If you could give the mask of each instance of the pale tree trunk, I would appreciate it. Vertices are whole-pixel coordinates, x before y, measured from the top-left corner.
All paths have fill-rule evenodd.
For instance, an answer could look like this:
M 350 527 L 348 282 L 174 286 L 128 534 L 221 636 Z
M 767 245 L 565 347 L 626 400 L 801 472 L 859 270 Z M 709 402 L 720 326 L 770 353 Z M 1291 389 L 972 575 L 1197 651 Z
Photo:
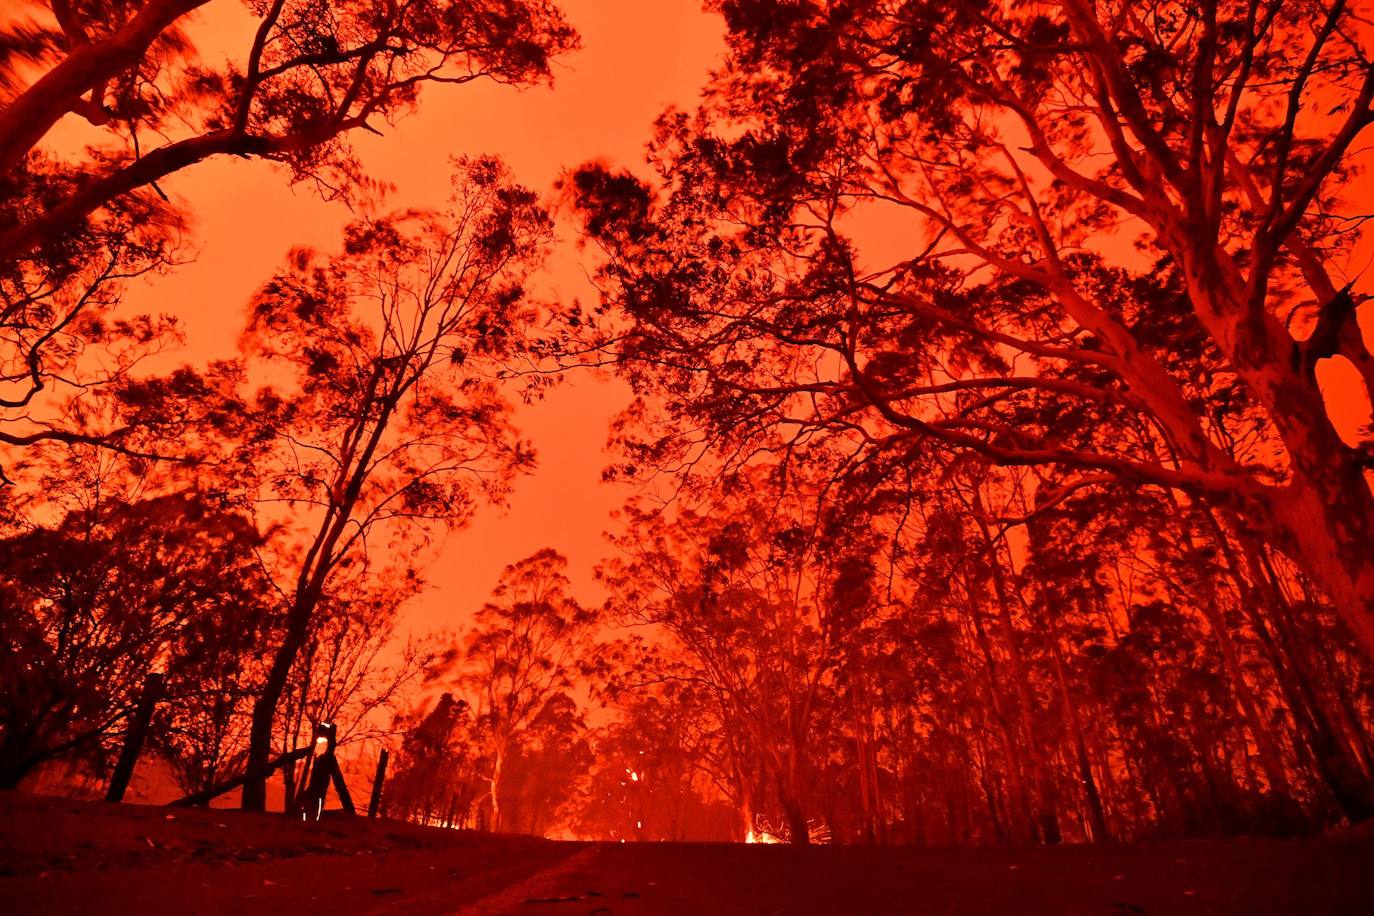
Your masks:
M 1273 667 L 1301 735 L 1310 751 L 1316 769 L 1342 812 L 1353 822 L 1374 816 L 1374 785 L 1339 725 L 1336 705 L 1320 672 L 1313 668 L 1312 657 L 1318 650 L 1307 647 L 1305 635 L 1300 632 L 1293 612 L 1262 552 L 1263 548 L 1241 531 L 1240 540 L 1254 583 L 1258 604 L 1268 609 L 1267 617 L 1277 630 L 1278 641 L 1271 636 L 1265 620 L 1255 614 L 1255 628 L 1263 643 L 1270 648 Z
M 1369 659 L 1374 660 L 1374 500 L 1365 481 L 1333 470 L 1326 475 L 1325 487 L 1296 484 L 1279 500 L 1275 510 L 1276 521 L 1283 526 L 1289 554 L 1299 561 L 1332 601 L 1341 617 Z
M 503 741 L 494 752 L 492 773 L 489 782 L 489 793 L 491 805 L 492 817 L 490 827 L 491 832 L 496 833 L 501 831 L 501 811 L 499 797 L 505 756 L 504 743 Z
M 1294 816 L 1294 796 L 1287 769 L 1271 732 L 1260 715 L 1257 701 L 1244 673 L 1236 648 L 1220 611 L 1216 587 L 1204 572 L 1192 585 L 1202 614 L 1212 632 L 1231 682 L 1241 718 L 1255 742 L 1257 752 L 1271 791 L 1278 796 L 1286 819 Z M 1177 515 L 1178 530 L 1183 544 L 1191 551 L 1197 550 L 1189 516 L 1170 492 L 1169 497 Z
M 1078 708 L 1068 688 L 1058 647 L 1053 650 L 1062 701 L 1068 713 L 1080 779 L 1084 789 L 1086 802 L 1088 807 L 1092 842 L 1103 844 L 1112 842 L 1113 838 L 1107 823 L 1104 807 L 1088 753 Z
M 993 556 L 994 579 L 996 583 L 999 607 L 998 615 L 1004 639 L 1009 647 L 1009 656 L 1014 684 L 1018 697 L 1018 707 L 1032 778 L 1036 791 L 1038 803 L 1036 814 L 1037 831 L 1042 842 L 1052 845 L 1062 842 L 1057 803 L 1057 792 L 1050 767 L 1036 727 L 1035 715 L 1036 703 L 1029 680 L 1029 674 L 1022 655 L 1007 603 L 1009 599 L 1002 578 L 998 559 Z
M 1241 597 L 1241 604 L 1272 669 L 1296 729 L 1295 750 L 1317 774 L 1345 814 L 1355 821 L 1374 813 L 1374 798 L 1367 767 L 1362 767 L 1337 733 L 1332 721 L 1333 710 L 1330 700 L 1313 683 L 1318 677 L 1308 664 L 1309 652 L 1302 634 L 1295 631 L 1292 615 L 1256 535 L 1233 517 L 1226 526 L 1210 508 L 1204 516 L 1226 560 L 1227 572 Z
M 878 784 L 872 719 L 873 711 L 869 696 L 866 674 L 862 670 L 862 661 L 851 665 L 851 704 L 855 732 L 854 739 L 860 791 L 861 840 L 868 845 L 877 841 Z
M 1257 753 L 1272 791 L 1278 794 L 1285 808 L 1291 808 L 1293 796 L 1292 788 L 1276 742 L 1259 714 L 1257 701 L 1246 679 L 1235 648 L 1217 607 L 1213 590 L 1204 585 L 1205 594 L 1202 601 L 1202 611 L 1216 640 L 1223 662 L 1233 686 L 1236 701 L 1242 718 L 1255 741 Z
M 1266 411 L 1288 453 L 1291 481 L 1259 502 L 1259 517 L 1250 519 L 1268 529 L 1271 540 L 1303 566 L 1331 600 L 1368 658 L 1374 660 L 1374 503 L 1374 495 L 1368 475 L 1369 451 L 1346 446 L 1331 423 L 1308 345 L 1295 340 L 1262 305 L 1251 305 L 1255 297 L 1230 258 L 1211 249 L 1177 253 L 1186 277 L 1189 297 L 1199 320 L 1253 396 Z M 1346 326 L 1354 316 L 1330 316 L 1334 305 L 1321 289 L 1313 289 L 1324 307 L 1315 336 L 1326 334 L 1327 317 Z
M 1029 670 L 1024 660 L 1010 610 L 1011 595 L 998 549 L 987 525 L 983 503 L 975 485 L 972 502 L 974 519 L 981 533 L 997 606 L 997 617 L 1007 649 L 1012 676 L 1018 699 L 1018 712 L 1038 802 L 1035 818 L 1040 841 L 1052 845 L 1060 843 L 1062 839 L 1057 807 L 1057 793 L 1050 767 L 1036 727 L 1035 710 L 1037 706 L 1031 687 Z
M 1050 613 L 1049 639 L 1058 688 L 1071 732 L 1080 777 L 1089 811 L 1089 822 L 1092 833 L 1091 840 L 1097 843 L 1111 843 L 1113 838 L 1107 824 L 1104 807 L 1088 753 L 1078 704 L 1070 690 L 1063 660 L 1056 612 L 1051 608 Z
M 107 83 L 136 64 L 160 35 L 180 17 L 205 4 L 209 0 L 150 0 L 124 26 L 106 39 L 77 44 L 66 57 L 0 111 L 0 174 L 10 173 L 58 120 L 76 107 L 82 95 L 100 85 Z
M 805 775 L 804 756 L 795 739 L 789 751 L 785 788 L 781 788 L 779 795 L 788 823 L 791 843 L 795 845 L 810 845 L 809 823 L 805 811 Z
M 1029 839 L 1035 828 L 1030 798 L 1023 776 L 1019 752 L 1021 743 L 1011 723 L 1002 694 L 1000 667 L 995 657 L 987 631 L 982 619 L 983 607 L 978 585 L 966 574 L 965 585 L 968 601 L 967 611 L 986 672 L 988 694 L 1003 749 L 1010 802 L 1007 827 L 1015 840 L 1022 841 Z
M 1374 360 L 1363 340 L 1349 291 L 1336 291 L 1318 249 L 1303 238 L 1303 215 L 1313 210 L 1324 181 L 1337 173 L 1370 121 L 1367 111 L 1374 94 L 1374 72 L 1366 71 L 1361 87 L 1327 114 L 1338 117 L 1311 161 L 1275 175 L 1272 188 L 1259 183 L 1215 110 L 1213 74 L 1201 68 L 1195 73 L 1197 147 L 1183 153 L 1157 132 L 1133 78 L 1124 71 L 1119 49 L 1094 4 L 1078 1 L 1060 4 L 1074 37 L 1082 43 L 1083 72 L 1097 118 L 1105 128 L 1131 192 L 1083 177 L 1057 156 L 1040 125 L 1035 107 L 1005 102 L 1033 136 L 1027 152 L 1057 178 L 1144 223 L 1181 271 L 1189 304 L 1199 324 L 1272 423 L 1287 452 L 1290 481 L 1276 490 L 1235 462 L 1207 436 L 1197 409 L 1130 330 L 1085 297 L 1062 270 L 1059 246 L 1028 184 L 1023 189 L 1048 269 L 980 251 L 968 227 L 945 220 L 947 226 L 1000 269 L 1044 285 L 1059 300 L 1066 316 L 1101 338 L 1132 395 L 1152 413 L 1178 453 L 1196 495 L 1227 502 L 1304 568 L 1333 602 L 1366 656 L 1374 660 L 1374 498 L 1367 475 L 1374 443 L 1355 449 L 1343 443 L 1330 421 L 1315 370 L 1319 360 L 1338 353 L 1358 369 L 1367 395 L 1374 398 Z M 1320 309 L 1310 339 L 1299 342 L 1270 310 L 1274 268 L 1283 252 L 1292 256 Z M 1257 215 L 1242 260 L 1221 242 L 1222 210 L 1233 192 Z M 1300 91 L 1312 67 L 1325 65 L 1318 45 L 1300 70 L 1293 104 L 1310 103 Z M 1295 140 L 1292 121 L 1278 142 Z M 1141 147 L 1130 150 L 1124 138 L 1134 134 Z

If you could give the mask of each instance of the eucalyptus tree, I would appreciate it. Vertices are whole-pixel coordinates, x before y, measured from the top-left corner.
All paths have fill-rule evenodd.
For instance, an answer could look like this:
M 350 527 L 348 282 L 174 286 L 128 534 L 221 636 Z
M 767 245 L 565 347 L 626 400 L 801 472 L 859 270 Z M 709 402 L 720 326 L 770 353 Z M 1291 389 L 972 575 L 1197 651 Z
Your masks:
M 251 651 L 251 641 L 273 631 L 270 596 L 255 555 L 262 538 L 245 515 L 220 507 L 202 494 L 189 493 L 129 499 L 108 497 L 68 511 L 49 526 L 34 525 L 5 539 L 0 571 L 0 633 L 7 647 L 0 662 L 0 783 L 10 789 L 42 762 L 64 758 L 82 759 L 99 767 L 107 762 L 108 743 L 121 733 L 151 671 L 165 673 L 169 704 L 194 704 L 200 684 L 218 667 L 240 664 Z
M 342 252 L 328 257 L 306 249 L 293 251 L 286 267 L 255 295 L 241 345 L 248 379 L 266 383 L 250 398 L 255 427 L 238 458 L 257 487 L 256 504 L 264 525 L 285 525 L 271 561 L 285 613 L 285 627 L 254 709 L 248 766 L 257 769 L 267 764 L 276 705 L 333 589 L 361 576 L 379 584 L 412 574 L 431 532 L 462 527 L 482 502 L 504 500 L 516 476 L 532 467 L 533 451 L 512 427 L 505 378 L 539 342 L 539 311 L 530 304 L 523 283 L 544 254 L 552 226 L 536 195 L 512 183 L 501 163 L 487 158 L 457 162 L 452 199 L 443 211 L 407 211 L 355 223 L 346 230 Z M 255 779 L 244 788 L 245 808 L 264 804 L 264 781 Z

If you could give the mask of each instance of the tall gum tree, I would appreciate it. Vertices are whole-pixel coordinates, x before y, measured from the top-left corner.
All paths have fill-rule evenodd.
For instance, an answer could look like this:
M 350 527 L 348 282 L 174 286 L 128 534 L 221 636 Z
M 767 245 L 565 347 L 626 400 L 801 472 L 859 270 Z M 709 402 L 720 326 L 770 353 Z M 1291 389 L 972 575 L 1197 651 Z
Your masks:
M 568 182 L 586 212 L 588 237 L 606 249 L 605 297 L 630 323 L 612 324 L 619 354 L 645 389 L 669 391 L 666 408 L 736 452 L 741 422 L 777 440 L 829 431 L 867 441 L 869 448 L 911 449 L 925 442 L 975 450 L 1000 464 L 1057 466 L 1066 492 L 1113 480 L 1176 489 L 1234 512 L 1320 583 L 1367 654 L 1374 655 L 1374 503 L 1369 483 L 1371 442 L 1344 443 L 1328 416 L 1316 369 L 1324 358 L 1346 359 L 1371 391 L 1374 363 L 1357 325 L 1358 297 L 1340 273 L 1352 241 L 1349 178 L 1358 142 L 1373 119 L 1374 78 L 1364 22 L 1343 0 L 1298 4 L 1269 0 L 1151 4 L 1072 1 L 1007 7 L 979 2 L 830 3 L 727 0 L 714 4 L 727 23 L 730 53 L 697 114 L 665 114 L 653 151 L 658 188 L 592 166 Z M 881 219 L 888 237 L 877 247 L 844 230 L 860 218 Z M 874 264 L 876 250 L 904 233 L 912 238 L 901 258 Z M 691 453 L 682 433 L 657 458 Z
M 343 253 L 327 259 L 305 249 L 293 252 L 286 270 L 268 282 L 254 298 L 242 345 L 250 376 L 278 383 L 261 389 L 253 401 L 256 427 L 239 458 L 258 484 L 257 507 L 266 524 L 286 520 L 299 536 L 288 539 L 276 568 L 286 618 L 285 631 L 254 707 L 249 756 L 252 771 L 266 766 L 277 704 L 332 585 L 380 567 L 413 564 L 428 531 L 465 525 L 481 500 L 503 501 L 516 475 L 532 467 L 533 451 L 513 430 L 501 378 L 531 352 L 538 315 L 522 286 L 530 269 L 541 260 L 551 235 L 551 221 L 533 193 L 512 183 L 500 162 L 487 158 L 457 162 L 452 200 L 444 212 L 409 211 L 355 224 L 346 231 Z M 244 807 L 262 808 L 266 789 L 261 778 L 245 786 Z

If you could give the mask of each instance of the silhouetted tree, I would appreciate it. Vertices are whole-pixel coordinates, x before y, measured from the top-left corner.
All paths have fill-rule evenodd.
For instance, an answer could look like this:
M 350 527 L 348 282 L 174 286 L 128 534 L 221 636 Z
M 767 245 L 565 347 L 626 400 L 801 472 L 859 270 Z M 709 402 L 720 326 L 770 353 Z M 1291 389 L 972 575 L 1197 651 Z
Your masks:
M 613 593 L 611 606 L 622 618 L 660 627 L 687 658 L 683 678 L 699 681 L 713 704 L 731 750 L 743 825 L 749 831 L 764 799 L 756 797 L 750 770 L 761 767 L 794 841 L 804 844 L 809 836 L 807 802 L 811 782 L 817 712 L 877 603 L 870 585 L 874 570 L 864 555 L 873 546 L 842 519 L 829 514 L 825 497 L 795 468 L 796 479 L 758 467 L 724 483 L 727 492 L 708 514 L 684 510 L 672 519 L 650 512 L 630 512 L 631 527 L 617 542 L 629 560 L 608 564 L 602 572 Z
M 552 827 L 566 823 L 592 763 L 593 755 L 584 713 L 573 698 L 563 692 L 549 698 L 527 726 L 519 732 L 511 743 L 502 767 L 500 790 L 503 797 L 499 807 L 504 829 L 537 836 L 547 835 Z
M 485 780 L 480 771 L 479 748 L 470 707 L 465 701 L 445 692 L 431 710 L 412 724 L 403 736 L 396 771 L 388 784 L 386 808 L 390 816 L 422 823 L 453 827 L 467 826 L 472 807 L 485 791 Z
M 411 636 L 402 641 L 396 636 L 402 610 L 423 583 L 409 567 L 391 576 L 384 572 L 334 583 L 329 597 L 320 607 L 308 641 L 291 673 L 278 710 L 277 732 L 281 749 L 290 751 L 310 743 L 316 724 L 335 724 L 337 745 L 352 756 L 359 746 L 387 742 L 395 735 L 397 712 L 414 700 L 411 692 L 423 682 L 440 653 L 436 638 Z M 288 811 L 307 784 L 300 777 L 303 768 L 293 767 L 282 769 L 287 785 Z
M 176 321 L 166 316 L 118 314 L 127 281 L 164 269 L 175 256 L 174 243 L 163 224 L 145 221 L 138 211 L 118 210 L 108 214 L 106 221 L 45 262 L 0 269 L 0 445 L 16 448 L 44 442 L 96 443 L 126 454 L 155 451 L 140 440 L 129 412 L 116 409 L 112 423 L 102 424 L 92 401 L 99 396 L 115 403 L 142 361 L 178 340 Z
M 725 841 L 736 837 L 738 815 L 729 803 L 734 776 L 718 751 L 718 733 L 711 727 L 712 717 L 696 702 L 693 692 L 674 680 L 662 681 L 657 675 L 668 673 L 655 666 L 636 687 L 619 692 L 610 705 L 617 717 L 596 734 L 594 762 L 575 812 L 574 829 L 581 835 L 610 840 Z
M 263 633 L 269 608 L 255 550 L 261 539 L 249 520 L 188 494 L 156 497 L 129 503 L 111 499 L 69 512 L 50 528 L 39 527 L 7 538 L 0 563 L 1 631 L 6 646 L 0 671 L 4 685 L 0 724 L 0 782 L 10 788 L 41 762 L 66 755 L 85 755 L 101 763 L 102 742 L 118 733 L 151 670 L 168 674 L 168 703 L 177 705 L 208 685 L 209 671 L 251 650 L 253 635 Z
M 536 312 L 527 302 L 522 283 L 548 242 L 550 223 L 534 194 L 511 183 L 503 167 L 492 158 L 458 162 L 450 208 L 442 212 L 407 212 L 352 225 L 346 233 L 344 252 L 326 260 L 307 250 L 293 253 L 287 270 L 267 283 L 255 298 L 242 346 L 250 370 L 290 374 L 290 385 L 262 389 L 253 402 L 258 431 L 246 446 L 257 475 L 259 516 L 292 529 L 271 563 L 285 609 L 285 630 L 255 704 L 248 763 L 255 768 L 268 762 L 277 705 L 291 673 L 340 575 L 372 573 L 370 547 L 386 542 L 401 563 L 418 562 L 417 548 L 432 530 L 462 527 L 481 500 L 502 501 L 514 477 L 532 464 L 532 452 L 509 425 L 509 407 L 496 380 L 529 349 Z M 244 807 L 262 808 L 265 784 L 255 780 L 245 785 Z

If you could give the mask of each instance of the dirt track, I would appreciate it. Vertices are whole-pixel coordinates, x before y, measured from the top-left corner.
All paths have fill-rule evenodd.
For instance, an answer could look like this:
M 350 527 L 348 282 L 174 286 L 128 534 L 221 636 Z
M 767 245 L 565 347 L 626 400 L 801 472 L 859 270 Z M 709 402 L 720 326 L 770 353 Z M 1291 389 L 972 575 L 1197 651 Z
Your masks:
M 387 823 L 329 822 L 313 827 L 229 812 L 185 812 L 168 821 L 164 809 L 90 807 L 68 802 L 16 803 L 0 803 L 0 904 L 6 913 L 192 914 L 243 913 L 505 913 L 541 916 L 653 914 L 906 914 L 1354 914 L 1367 912 L 1374 895 L 1374 841 L 1366 839 L 1201 842 L 1114 849 L 939 850 L 824 847 L 807 849 L 700 844 L 571 844 L 425 830 Z

